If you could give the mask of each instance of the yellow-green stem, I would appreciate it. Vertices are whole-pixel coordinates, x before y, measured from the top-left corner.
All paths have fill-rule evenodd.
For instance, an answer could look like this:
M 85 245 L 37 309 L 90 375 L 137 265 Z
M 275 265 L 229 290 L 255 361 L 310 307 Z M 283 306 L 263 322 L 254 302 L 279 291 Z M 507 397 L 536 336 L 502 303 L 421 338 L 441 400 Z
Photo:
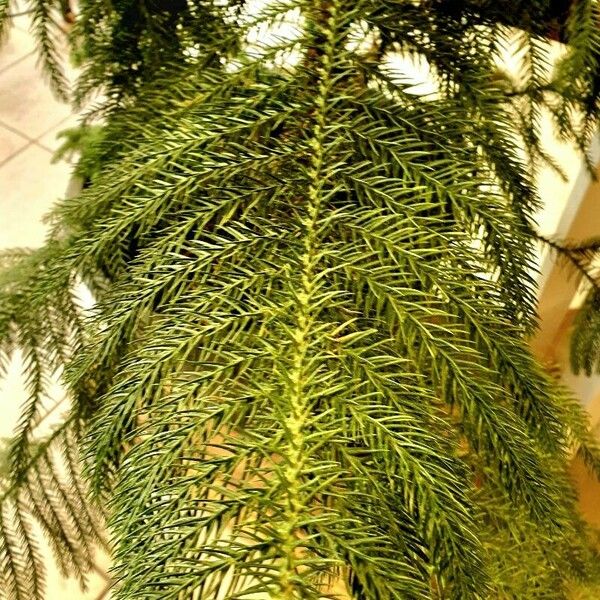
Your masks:
M 285 521 L 280 530 L 283 558 L 279 573 L 279 589 L 271 596 L 278 600 L 296 600 L 302 596 L 293 579 L 297 572 L 297 556 L 299 522 L 304 508 L 300 492 L 302 470 L 308 453 L 305 444 L 305 427 L 309 406 L 305 388 L 306 360 L 311 341 L 311 330 L 314 318 L 311 302 L 315 289 L 315 268 L 318 261 L 318 223 L 322 200 L 325 175 L 324 170 L 327 111 L 334 53 L 337 12 L 336 1 L 327 4 L 327 18 L 320 23 L 325 41 L 324 50 L 318 59 L 319 63 L 317 69 L 318 91 L 315 102 L 314 117 L 315 121 L 314 134 L 310 142 L 313 151 L 308 172 L 309 177 L 307 209 L 303 224 L 305 228 L 304 250 L 301 256 L 301 284 L 298 293 L 297 318 L 294 336 L 294 354 L 289 389 L 291 410 L 286 421 L 289 441 L 284 451 L 286 466 L 285 476 L 286 496 Z

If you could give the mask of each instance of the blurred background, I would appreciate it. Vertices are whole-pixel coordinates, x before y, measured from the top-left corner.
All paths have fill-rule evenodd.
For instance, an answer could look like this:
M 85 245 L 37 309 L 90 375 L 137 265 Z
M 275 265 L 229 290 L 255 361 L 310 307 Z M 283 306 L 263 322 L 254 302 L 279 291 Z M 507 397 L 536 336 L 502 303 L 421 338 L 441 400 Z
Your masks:
M 0 249 L 19 247 L 34 247 L 42 245 L 47 230 L 43 218 L 55 201 L 66 193 L 71 183 L 72 164 L 67 160 L 53 160 L 53 155 L 62 142 L 57 136 L 60 131 L 77 125 L 78 117 L 67 104 L 62 103 L 54 97 L 39 69 L 33 38 L 30 32 L 30 17 L 24 7 L 17 6 L 7 37 L 0 47 Z M 106 558 L 98 555 L 95 570 L 88 576 L 88 591 L 82 592 L 77 581 L 63 578 L 56 568 L 48 568 L 47 599 L 52 600 L 106 600 L 110 597 Z M 9 437 L 18 419 L 21 402 L 25 395 L 18 355 L 9 366 L 7 376 L 0 381 L 0 439 Z M 38 435 L 44 435 L 67 409 L 65 398 L 57 381 L 54 392 L 47 400 L 46 415 L 39 429 Z M 67 36 L 69 23 L 65 21 L 60 25 L 64 30 L 64 53 L 67 57 Z M 76 72 L 65 60 L 66 72 L 71 79 L 76 78 Z M 48 565 L 54 564 L 47 548 Z

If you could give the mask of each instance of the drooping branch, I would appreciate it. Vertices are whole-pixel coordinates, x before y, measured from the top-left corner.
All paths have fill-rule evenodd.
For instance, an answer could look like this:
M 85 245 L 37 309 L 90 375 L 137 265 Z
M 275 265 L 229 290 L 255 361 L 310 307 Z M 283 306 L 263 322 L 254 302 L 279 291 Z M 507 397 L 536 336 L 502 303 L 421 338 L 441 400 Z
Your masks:
M 565 260 L 573 267 L 590 283 L 593 288 L 600 290 L 600 277 L 594 274 L 593 260 L 600 255 L 600 239 L 596 238 L 580 243 L 569 243 L 558 241 L 552 238 L 537 232 L 533 236 L 540 241 Z

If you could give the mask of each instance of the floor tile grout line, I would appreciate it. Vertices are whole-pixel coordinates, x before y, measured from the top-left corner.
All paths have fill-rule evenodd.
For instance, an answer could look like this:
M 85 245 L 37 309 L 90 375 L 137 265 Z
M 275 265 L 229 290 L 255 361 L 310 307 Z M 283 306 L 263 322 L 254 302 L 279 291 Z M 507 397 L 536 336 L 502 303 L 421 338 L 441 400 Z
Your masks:
M 58 127 L 70 118 L 73 115 L 69 115 L 36 138 L 34 139 L 28 136 L 0 120 L 0 126 L 17 135 L 27 142 L 24 146 L 20 148 L 0 162 L 0 168 L 25 150 L 30 148 L 31 146 L 35 146 L 49 153 L 53 157 L 57 150 L 58 149 L 53 149 L 41 141 L 41 137 L 45 136 L 54 129 Z
M 33 140 L 31 141 L 39 142 L 40 138 L 46 135 L 66 122 L 75 115 L 78 113 L 71 112 L 71 113 L 56 123 L 51 127 L 41 133 L 35 138 L 27 138 Z
M 72 113 L 56 122 L 50 127 L 44 130 L 35 137 L 32 137 L 21 131 L 15 128 L 1 119 L 0 120 L 0 126 L 1 126 L 22 137 L 31 142 L 37 143 L 42 147 L 52 152 L 49 148 L 43 145 L 41 138 L 45 136 L 55 129 L 59 127 L 65 123 L 77 113 Z
M 49 148 L 38 141 L 34 140 L 27 139 L 27 143 L 22 147 L 0 162 L 0 169 L 14 158 L 22 154 L 25 150 L 29 149 L 34 146 L 39 148 L 45 151 L 52 156 L 54 155 L 55 151 Z
M 34 145 L 36 141 L 30 140 L 28 140 L 28 143 L 5 159 L 1 161 L 0 162 L 0 169 L 13 159 L 21 154 L 27 149 Z
M 14 67 L 24 60 L 37 52 L 34 50 L 32 50 L 27 53 L 14 61 L 8 64 L 1 68 L 0 69 L 0 76 L 6 72 L 8 70 Z
M 27 140 L 30 142 L 35 142 L 37 138 L 33 138 L 27 135 L 23 132 L 18 130 L 9 124 L 0 119 L 0 126 L 1 126 Z
M 48 152 L 49 152 L 53 157 L 56 152 L 56 150 L 54 150 L 42 143 L 38 140 L 36 140 L 31 143 L 35 145 Z

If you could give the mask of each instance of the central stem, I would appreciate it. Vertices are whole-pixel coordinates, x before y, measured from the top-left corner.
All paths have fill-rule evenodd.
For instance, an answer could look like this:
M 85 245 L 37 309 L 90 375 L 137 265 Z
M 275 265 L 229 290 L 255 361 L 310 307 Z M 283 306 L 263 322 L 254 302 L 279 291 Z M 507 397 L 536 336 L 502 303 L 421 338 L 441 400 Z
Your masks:
M 287 466 L 285 472 L 286 498 L 284 523 L 280 531 L 283 557 L 279 574 L 279 590 L 271 597 L 280 600 L 296 600 L 303 596 L 297 581 L 299 563 L 298 548 L 301 543 L 299 533 L 301 516 L 305 509 L 301 493 L 302 473 L 309 453 L 305 440 L 305 425 L 310 412 L 309 395 L 305 389 L 309 364 L 307 357 L 311 343 L 313 326 L 316 316 L 312 300 L 316 291 L 315 272 L 318 261 L 318 225 L 323 196 L 323 190 L 327 176 L 324 169 L 326 151 L 327 121 L 336 38 L 337 7 L 335 2 L 318 3 L 316 25 L 318 41 L 323 46 L 314 48 L 309 54 L 315 67 L 317 92 L 314 107 L 314 132 L 308 143 L 311 152 L 309 165 L 307 170 L 308 184 L 306 213 L 302 220 L 304 228 L 303 251 L 300 257 L 301 271 L 300 288 L 295 295 L 297 299 L 296 320 L 292 341 L 294 350 L 288 388 L 291 409 L 286 421 L 288 442 L 283 453 Z

